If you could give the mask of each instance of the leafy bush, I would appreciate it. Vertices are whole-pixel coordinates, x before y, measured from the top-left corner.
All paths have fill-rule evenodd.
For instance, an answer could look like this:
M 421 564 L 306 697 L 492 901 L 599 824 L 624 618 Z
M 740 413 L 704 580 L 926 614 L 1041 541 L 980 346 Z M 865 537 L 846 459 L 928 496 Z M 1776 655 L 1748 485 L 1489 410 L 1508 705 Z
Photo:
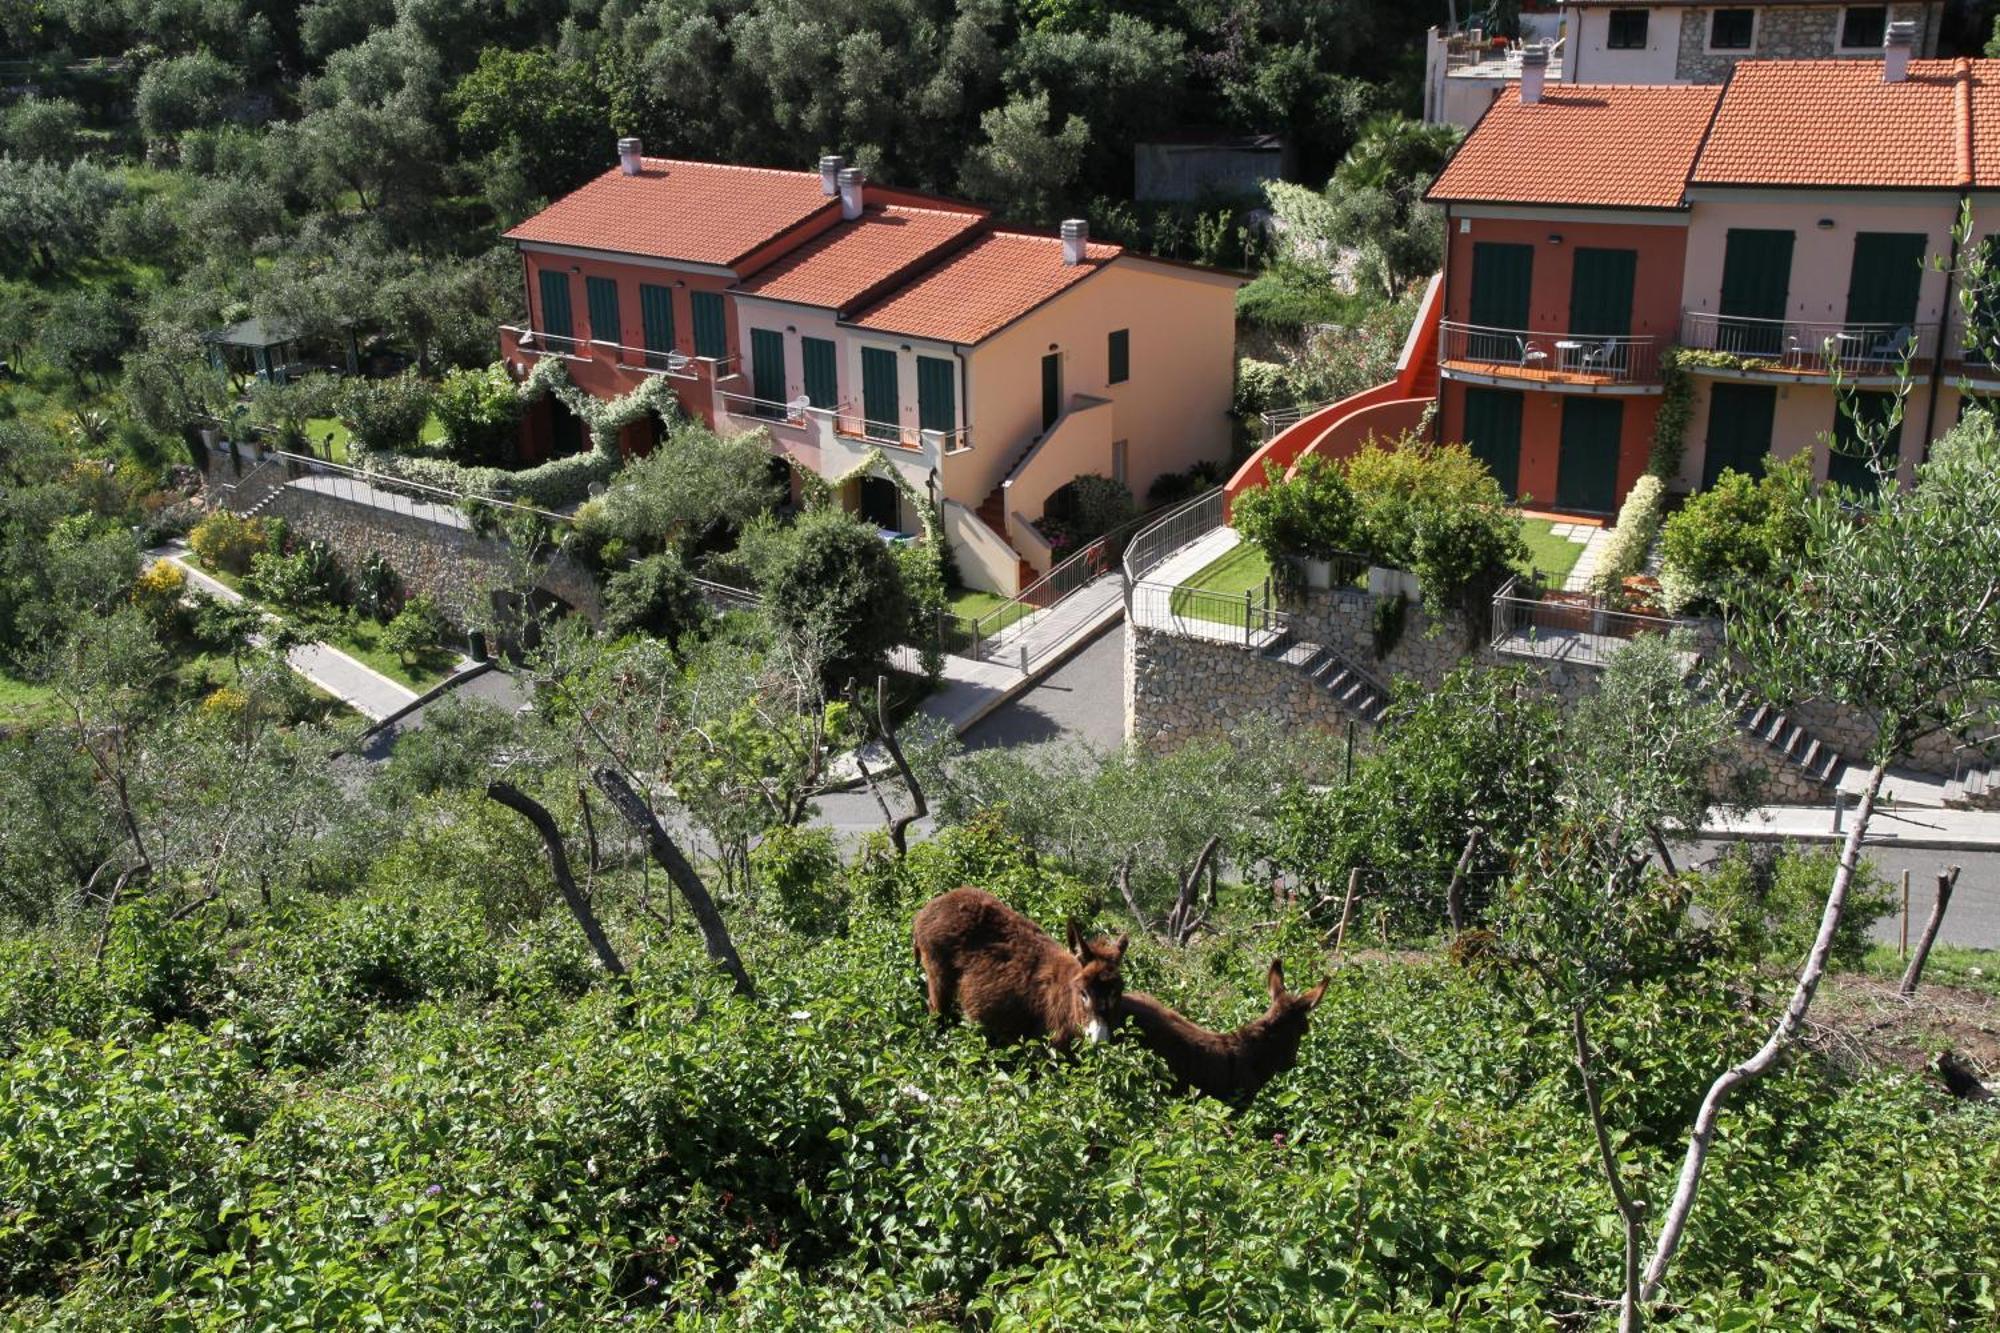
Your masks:
M 189 534 L 189 545 L 204 567 L 239 576 L 249 573 L 253 558 L 271 549 L 269 529 L 262 519 L 243 518 L 223 509 L 216 509 L 196 524 Z
M 1201 460 L 1182 472 L 1165 472 L 1158 475 L 1148 489 L 1147 502 L 1151 508 L 1160 508 L 1179 504 L 1211 489 L 1225 479 L 1225 467 L 1214 460 Z
M 1649 472 L 1639 478 L 1620 507 L 1613 532 L 1601 551 L 1592 586 L 1593 591 L 1607 598 L 1621 597 L 1624 580 L 1641 572 L 1660 527 L 1665 490 L 1664 481 Z
M 644 557 L 610 577 L 605 583 L 603 629 L 611 636 L 642 632 L 672 642 L 701 626 L 707 618 L 705 605 L 678 553 L 671 550 Z
M 357 614 L 378 621 L 386 621 L 393 613 L 401 594 L 400 578 L 380 552 L 370 552 L 362 561 L 353 578 L 353 608 Z
M 436 651 L 449 629 L 449 625 L 442 613 L 430 598 L 420 595 L 409 599 L 385 627 L 382 637 L 383 646 L 397 655 L 406 665 Z
M 416 446 L 432 409 L 434 390 L 412 371 L 387 379 L 356 378 L 345 382 L 339 412 L 359 447 L 373 451 L 400 451 Z
M 909 628 L 909 602 L 896 561 L 874 530 L 839 510 L 823 509 L 806 514 L 794 525 L 764 587 L 764 609 L 774 624 L 818 644 L 826 655 L 828 684 L 837 687 L 853 674 L 873 675 Z
M 248 582 L 258 594 L 283 607 L 302 610 L 334 606 L 343 600 L 346 581 L 336 556 L 326 542 L 314 539 L 299 546 L 289 553 L 265 552 L 254 557 Z
M 1784 845 L 1736 843 L 1704 872 L 1695 903 L 1735 957 L 1751 962 L 1768 962 L 1791 968 L 1803 960 L 1816 938 L 1827 893 L 1839 860 L 1837 851 Z M 1858 966 L 1869 948 L 1873 924 L 1897 907 L 1888 884 L 1865 859 L 1858 867 L 1833 944 L 1832 964 L 1846 969 Z
M 432 407 L 444 431 L 443 449 L 455 462 L 471 465 L 501 465 L 512 461 L 517 455 L 522 404 L 519 393 L 503 364 L 497 363 L 480 370 L 456 370 L 449 373 L 438 387 Z
M 1262 548 L 1276 562 L 1296 557 L 1324 559 L 1358 549 L 1365 540 L 1358 503 L 1341 466 L 1314 454 L 1300 458 L 1290 478 L 1283 476 L 1275 464 L 1266 462 L 1265 484 L 1239 494 L 1231 512 L 1231 522 L 1244 539 Z
M 1340 289 L 1326 269 L 1299 263 L 1282 263 L 1271 266 L 1237 292 L 1236 310 L 1238 321 L 1249 326 L 1294 333 L 1310 325 L 1347 323 L 1368 303 Z
M 1462 602 L 1475 606 L 1507 570 L 1527 557 L 1516 512 L 1489 470 L 1462 445 L 1431 445 L 1407 435 L 1386 448 L 1372 442 L 1345 462 L 1347 481 L 1359 510 L 1365 551 L 1380 564 L 1410 569 L 1418 576 L 1425 608 L 1436 617 Z
M 186 588 L 186 579 L 180 567 L 162 559 L 140 574 L 133 587 L 132 600 L 156 630 L 164 632 L 176 617 Z
M 698 423 L 677 423 L 660 448 L 626 466 L 605 493 L 581 506 L 575 520 L 585 550 L 595 553 L 617 540 L 625 551 L 646 553 L 670 548 L 690 556 L 706 537 L 741 526 L 771 509 L 781 496 L 773 479 L 770 454 L 756 436 L 721 437 Z
M 1134 518 L 1138 512 L 1133 496 L 1124 483 L 1096 474 L 1085 474 L 1074 478 L 1049 497 L 1037 526 L 1058 556 L 1077 549 Z
M 776 899 L 779 918 L 791 931 L 813 938 L 843 931 L 847 921 L 847 896 L 839 854 L 829 829 L 797 829 L 780 827 L 769 832 L 752 853 L 752 880 Z
M 1807 534 L 1804 505 L 1809 487 L 1809 459 L 1803 454 L 1770 465 L 1762 479 L 1726 470 L 1713 487 L 1689 498 L 1664 524 L 1661 535 L 1663 589 L 1670 612 L 1721 600 L 1736 581 L 1758 582 L 1780 573 L 1803 553 Z

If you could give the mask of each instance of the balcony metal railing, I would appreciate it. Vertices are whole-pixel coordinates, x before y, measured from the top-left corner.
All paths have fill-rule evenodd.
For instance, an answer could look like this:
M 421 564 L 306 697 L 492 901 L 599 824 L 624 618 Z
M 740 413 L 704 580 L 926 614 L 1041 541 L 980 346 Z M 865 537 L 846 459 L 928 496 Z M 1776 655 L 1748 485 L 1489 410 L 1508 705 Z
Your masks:
M 731 415 L 751 417 L 766 421 L 795 425 L 804 425 L 810 408 L 805 398 L 782 402 L 759 398 L 752 395 L 726 392 L 719 395 Z
M 961 428 L 948 431 L 872 420 L 841 410 L 827 412 L 821 409 L 811 409 L 814 413 L 828 416 L 832 419 L 835 432 L 845 437 L 890 448 L 933 453 L 940 456 L 951 456 L 966 452 L 972 448 L 969 429 Z
M 1666 633 L 1691 627 L 1692 622 L 1609 608 L 1601 598 L 1566 594 L 1550 598 L 1517 577 L 1508 579 L 1492 599 L 1490 646 L 1501 653 L 1601 667 L 1635 638 L 1646 633 Z
M 1879 374 L 1891 372 L 1907 356 L 1918 374 L 1926 373 L 1937 346 L 1937 323 L 1902 324 L 1760 319 L 1684 310 L 1680 340 L 1684 347 L 1725 353 L 1763 364 L 1746 367 L 1800 374 L 1826 374 L 1836 364 L 1843 374 Z
M 586 340 L 556 335 L 523 327 L 503 325 L 500 331 L 513 335 L 518 349 L 523 355 L 538 356 L 555 356 L 573 360 L 591 360 L 590 344 Z
M 1441 361 L 1475 364 L 1500 375 L 1560 382 L 1624 384 L 1651 384 L 1659 380 L 1656 350 L 1652 336 L 1611 336 L 1544 330 L 1510 329 L 1444 320 L 1441 324 Z

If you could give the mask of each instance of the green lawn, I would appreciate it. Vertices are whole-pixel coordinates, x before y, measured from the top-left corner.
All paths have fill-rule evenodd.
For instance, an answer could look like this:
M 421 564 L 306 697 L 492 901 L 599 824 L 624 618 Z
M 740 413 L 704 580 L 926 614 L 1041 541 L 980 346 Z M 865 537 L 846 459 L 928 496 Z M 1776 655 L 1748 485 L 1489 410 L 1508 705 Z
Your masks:
M 950 596 L 947 609 L 956 615 L 970 621 L 986 621 L 979 626 L 982 637 L 989 637 L 1012 625 L 1032 612 L 1034 608 L 987 591 L 960 588 Z
M 60 706 L 52 690 L 47 687 L 22 679 L 0 666 L 0 728 L 48 721 L 60 715 Z
M 1530 552 L 1524 570 L 1535 570 L 1546 584 L 1560 585 L 1578 561 L 1583 545 L 1554 534 L 1550 520 L 1529 518 L 1521 521 L 1522 535 Z
M 1170 605 L 1177 616 L 1240 627 L 1243 622 L 1244 594 L 1249 593 L 1253 604 L 1264 605 L 1264 589 L 1272 574 L 1268 559 L 1261 548 L 1243 541 L 1176 588 Z
M 326 447 L 331 435 L 332 461 L 344 463 L 349 461 L 349 444 L 352 434 L 340 419 L 332 417 L 307 418 L 305 429 L 314 453 L 318 453 Z M 438 418 L 433 414 L 427 418 L 419 436 L 420 442 L 427 445 L 443 438 L 444 430 Z

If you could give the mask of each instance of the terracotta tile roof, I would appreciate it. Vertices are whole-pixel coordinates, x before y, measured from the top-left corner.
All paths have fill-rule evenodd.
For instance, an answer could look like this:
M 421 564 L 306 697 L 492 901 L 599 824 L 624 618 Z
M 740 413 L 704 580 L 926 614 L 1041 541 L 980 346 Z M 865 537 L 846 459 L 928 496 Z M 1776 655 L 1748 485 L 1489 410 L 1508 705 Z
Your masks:
M 1438 201 L 1647 208 L 1679 207 L 1688 174 L 1722 88 L 1708 85 L 1567 85 L 1551 82 L 1538 102 L 1525 105 L 1511 87 L 1502 93 L 1448 163 L 1426 197 Z
M 1912 60 L 1905 81 L 1884 82 L 1881 61 L 1825 60 L 1738 62 L 1691 180 L 1698 184 L 1951 188 L 1970 183 L 1974 65 L 1983 84 L 1991 81 L 2000 61 Z
M 822 194 L 819 174 L 645 157 L 639 175 L 627 176 L 614 167 L 506 233 L 507 239 L 548 243 L 727 267 L 823 208 L 839 206 Z
M 739 288 L 744 294 L 842 310 L 877 291 L 882 285 L 927 256 L 951 246 L 983 224 L 984 214 L 972 211 L 960 212 L 892 205 L 868 208 L 861 219 L 840 223 L 763 270 Z
M 860 327 L 962 344 L 975 343 L 1106 266 L 1122 252 L 1119 246 L 1090 243 L 1083 262 L 1074 266 L 1062 265 L 1060 238 L 1012 231 L 994 231 L 858 314 L 851 322 Z

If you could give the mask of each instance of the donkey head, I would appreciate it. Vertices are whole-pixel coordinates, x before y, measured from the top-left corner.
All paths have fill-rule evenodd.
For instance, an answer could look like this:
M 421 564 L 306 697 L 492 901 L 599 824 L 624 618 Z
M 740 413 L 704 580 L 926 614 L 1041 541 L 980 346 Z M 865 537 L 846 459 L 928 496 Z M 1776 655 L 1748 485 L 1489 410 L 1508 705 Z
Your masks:
M 1078 1025 L 1090 1041 L 1100 1041 L 1108 1038 L 1119 1015 L 1123 986 L 1120 967 L 1129 939 L 1129 934 L 1121 934 L 1114 940 L 1086 938 L 1080 925 L 1073 919 L 1068 924 L 1068 945 L 1081 966 L 1074 1000 Z
M 1306 1030 L 1310 1013 L 1321 1000 L 1331 979 L 1325 976 L 1316 987 L 1306 992 L 1290 993 L 1286 991 L 1281 960 L 1273 959 L 1267 975 L 1267 984 L 1272 1001 L 1263 1021 L 1270 1046 L 1268 1054 L 1276 1060 L 1275 1071 L 1290 1068 L 1296 1061 L 1298 1047 Z

